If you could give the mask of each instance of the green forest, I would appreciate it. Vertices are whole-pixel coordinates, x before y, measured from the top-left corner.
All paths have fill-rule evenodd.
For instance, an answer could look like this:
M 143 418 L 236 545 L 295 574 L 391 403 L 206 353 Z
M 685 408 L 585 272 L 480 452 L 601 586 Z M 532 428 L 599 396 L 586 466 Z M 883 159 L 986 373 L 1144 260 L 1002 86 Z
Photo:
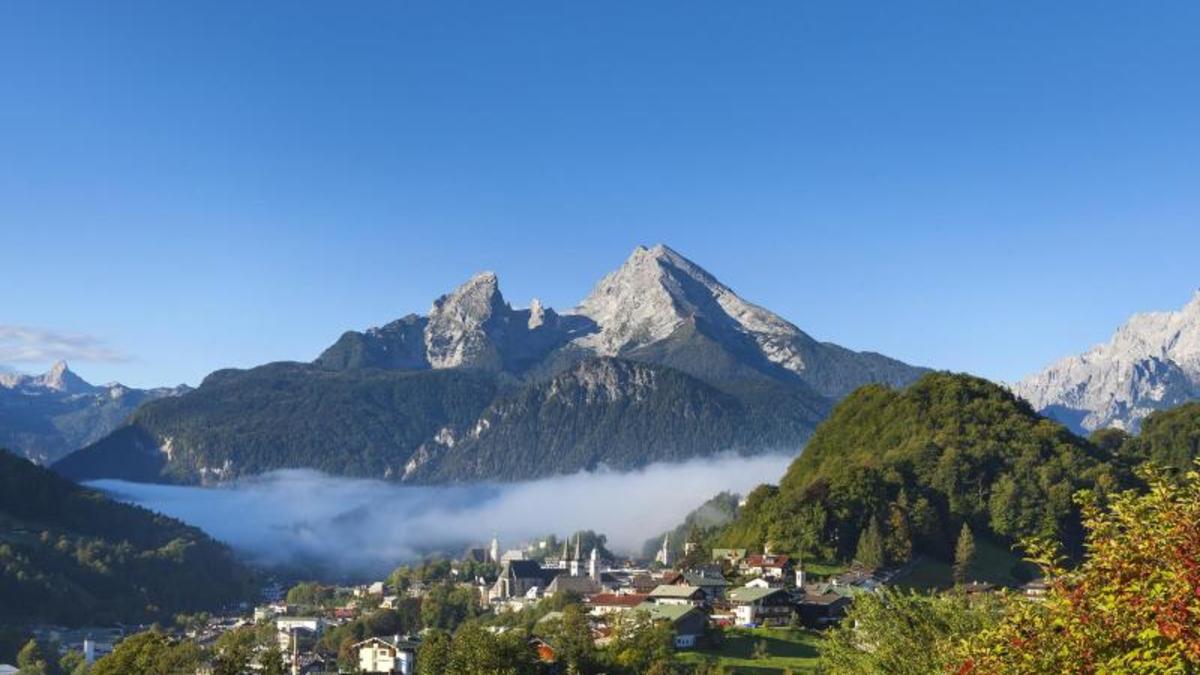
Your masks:
M 863 387 L 844 400 L 818 428 L 803 453 L 793 462 L 778 486 L 761 486 L 750 494 L 736 521 L 711 538 L 716 545 L 772 548 L 802 554 L 806 559 L 901 565 L 918 553 L 950 561 L 964 525 L 977 536 L 1006 549 L 1028 539 L 1054 540 L 1073 558 L 1082 554 L 1083 536 L 1075 493 L 1086 488 L 1102 502 L 1111 494 L 1141 484 L 1135 469 L 1148 462 L 1178 471 L 1190 467 L 1200 449 L 1200 403 L 1150 415 L 1138 436 L 1115 430 L 1100 431 L 1087 440 L 1037 413 L 1003 387 L 973 376 L 932 372 L 902 391 L 875 385 Z
M 157 620 L 181 612 L 220 608 L 249 598 L 252 586 L 248 572 L 236 561 L 230 550 L 191 526 L 141 508 L 116 502 L 99 493 L 76 485 L 24 459 L 0 450 L 0 624 L 50 622 L 70 625 Z

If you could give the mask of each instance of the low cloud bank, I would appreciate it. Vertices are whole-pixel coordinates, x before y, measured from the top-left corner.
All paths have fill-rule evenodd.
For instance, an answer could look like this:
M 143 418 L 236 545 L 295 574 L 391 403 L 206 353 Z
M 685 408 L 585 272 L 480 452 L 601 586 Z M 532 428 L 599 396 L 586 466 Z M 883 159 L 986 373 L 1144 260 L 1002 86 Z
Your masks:
M 595 471 L 522 483 L 439 487 L 405 486 L 373 480 L 338 478 L 307 470 L 278 471 L 216 488 L 181 487 L 101 480 L 89 484 L 123 499 L 193 524 L 257 562 L 270 565 L 314 565 L 342 575 L 378 574 L 432 551 L 458 552 L 468 544 L 481 545 L 497 534 L 504 548 L 551 533 L 562 535 L 585 528 L 606 534 L 614 550 L 637 551 L 645 539 L 677 525 L 688 512 L 724 489 L 744 494 L 759 483 L 779 481 L 792 457 L 781 454 L 747 458 L 730 455 L 675 464 L 656 464 L 635 472 Z

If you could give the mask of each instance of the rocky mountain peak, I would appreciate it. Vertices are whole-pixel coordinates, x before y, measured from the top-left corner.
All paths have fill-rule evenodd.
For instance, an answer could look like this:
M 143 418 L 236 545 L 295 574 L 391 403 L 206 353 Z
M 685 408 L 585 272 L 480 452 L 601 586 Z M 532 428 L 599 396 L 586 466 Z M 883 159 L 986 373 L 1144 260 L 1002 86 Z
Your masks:
M 95 388 L 70 370 L 68 364 L 60 359 L 47 372 L 34 378 L 31 383 L 33 386 L 43 388 L 62 393 L 91 393 Z
M 1135 430 L 1146 415 L 1155 410 L 1171 407 L 1200 396 L 1200 294 L 1198 290 L 1180 311 L 1160 311 L 1135 314 L 1117 330 L 1109 341 L 1079 355 L 1065 358 L 1014 385 L 1013 390 L 1038 408 L 1083 432 L 1111 426 Z
M 489 369 L 501 369 L 502 358 L 489 336 L 489 328 L 499 325 L 501 331 L 512 310 L 504 300 L 499 288 L 497 276 L 491 272 L 484 272 L 474 276 L 454 291 L 437 299 L 432 306 L 425 329 L 425 342 L 428 361 L 433 368 L 463 367 Z
M 767 358 L 789 369 L 798 369 L 804 367 L 797 354 L 777 346 L 780 340 L 809 339 L 797 328 L 777 315 L 744 300 L 701 267 L 667 246 L 660 244 L 650 248 L 638 246 L 622 266 L 602 279 L 576 311 L 589 317 L 601 328 L 582 341 L 600 354 L 617 354 L 623 349 L 651 343 L 668 337 L 686 320 L 704 324 L 711 333 L 738 340 L 749 337 L 765 348 L 768 342 L 774 346 Z
M 430 317 L 439 316 L 453 316 L 464 320 L 480 322 L 486 321 L 497 308 L 505 305 L 500 289 L 497 276 L 492 272 L 482 272 L 475 275 L 453 291 L 435 300 L 430 311 Z

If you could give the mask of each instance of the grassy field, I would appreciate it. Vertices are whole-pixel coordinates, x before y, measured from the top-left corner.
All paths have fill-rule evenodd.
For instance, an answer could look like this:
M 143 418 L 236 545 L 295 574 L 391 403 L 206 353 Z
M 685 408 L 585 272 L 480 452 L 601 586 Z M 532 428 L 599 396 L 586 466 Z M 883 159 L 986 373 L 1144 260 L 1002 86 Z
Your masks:
M 736 628 L 727 630 L 723 645 L 717 650 L 699 650 L 679 653 L 680 662 L 691 664 L 701 663 L 714 656 L 724 668 L 726 675 L 780 675 L 789 669 L 795 674 L 816 672 L 821 637 L 819 633 L 786 629 L 755 629 Z M 768 657 L 760 659 L 751 658 L 755 644 L 762 640 L 767 646 Z
M 974 580 L 1006 586 L 1017 586 L 1024 582 L 1012 573 L 1018 567 L 1024 567 L 1030 575 L 1036 573 L 1036 568 L 1030 564 L 1021 560 L 1017 554 L 983 538 L 976 540 L 976 559 L 969 576 L 970 580 Z M 893 584 L 899 587 L 919 590 L 940 589 L 950 588 L 953 584 L 952 568 L 949 563 L 925 556 L 893 580 Z

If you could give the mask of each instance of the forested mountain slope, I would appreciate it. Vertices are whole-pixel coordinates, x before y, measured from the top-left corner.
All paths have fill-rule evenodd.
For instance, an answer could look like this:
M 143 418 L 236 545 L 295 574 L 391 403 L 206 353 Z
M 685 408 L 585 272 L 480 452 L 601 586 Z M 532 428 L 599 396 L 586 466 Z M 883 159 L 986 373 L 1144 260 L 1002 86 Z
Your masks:
M 21 458 L 0 449 L 0 624 L 21 622 L 92 623 L 137 622 L 169 618 L 175 613 L 214 609 L 252 597 L 249 576 L 227 549 L 197 529 L 138 507 L 118 503 L 97 492 L 76 485 Z
M 772 547 L 849 560 L 854 557 L 864 532 L 873 527 L 883 538 L 888 557 L 899 563 L 914 550 L 948 557 L 962 523 L 998 542 L 1013 543 L 1030 536 L 1052 537 L 1076 552 L 1080 544 L 1078 510 L 1071 498 L 1078 489 L 1090 486 L 1104 493 L 1129 480 L 1128 472 L 1115 459 L 1114 453 L 1074 434 L 1060 424 L 1036 414 L 1029 405 L 998 385 L 967 375 L 931 373 L 902 391 L 875 385 L 864 387 L 843 400 L 819 427 L 803 453 L 792 464 L 778 487 L 762 487 L 752 493 L 738 520 L 720 536 L 724 544 Z

